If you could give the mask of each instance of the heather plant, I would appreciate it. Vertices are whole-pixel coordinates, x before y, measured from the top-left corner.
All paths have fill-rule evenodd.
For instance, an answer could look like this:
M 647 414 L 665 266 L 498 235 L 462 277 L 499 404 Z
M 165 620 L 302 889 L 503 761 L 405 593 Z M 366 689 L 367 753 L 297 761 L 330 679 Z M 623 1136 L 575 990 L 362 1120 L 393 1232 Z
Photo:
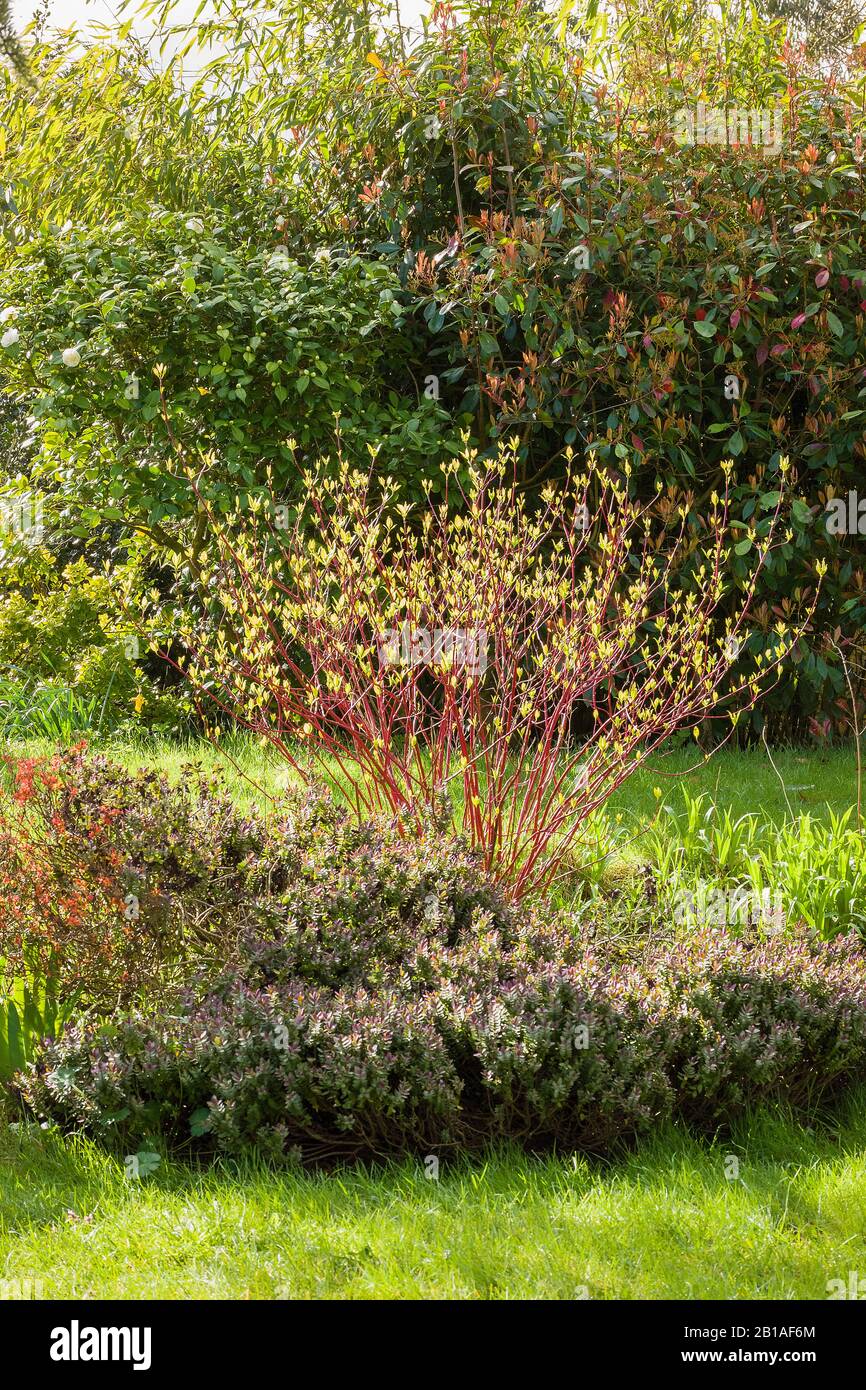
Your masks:
M 392 820 L 358 824 L 346 808 L 316 790 L 287 804 L 279 827 L 282 891 L 271 881 L 269 898 L 260 897 L 254 917 L 240 942 L 248 978 L 266 986 L 298 978 L 333 989 L 371 983 L 393 969 L 422 968 L 418 951 L 439 940 L 452 949 L 472 934 L 481 922 L 510 941 L 516 929 L 515 912 L 495 883 L 484 872 L 478 854 L 450 836 L 445 822 L 431 822 L 424 836 L 406 838 Z
M 856 1074 L 866 1047 L 866 963 L 861 942 L 838 939 L 826 945 L 801 931 L 788 940 L 732 940 L 724 933 L 704 931 L 675 945 L 657 964 L 656 983 L 664 997 L 673 1040 L 669 1061 L 682 1115 L 697 1123 L 716 1123 L 749 1104 L 782 1094 L 792 1106 L 803 1106 Z
M 595 809 L 673 732 L 694 731 L 708 718 L 726 719 L 728 732 L 797 639 L 798 631 L 780 619 L 772 647 L 749 652 L 748 612 L 757 574 L 774 546 L 777 511 L 763 522 L 756 564 L 734 619 L 719 620 L 726 556 L 733 545 L 726 497 L 711 500 L 711 541 L 703 547 L 682 523 L 675 545 L 664 545 L 643 506 L 628 498 L 625 481 L 590 464 L 544 492 L 540 506 L 527 500 L 520 486 L 514 445 L 491 462 L 467 452 L 465 489 L 458 460 L 445 466 L 445 496 L 413 509 L 393 482 L 342 462 L 336 476 L 327 466 L 305 473 L 306 497 L 295 511 L 261 503 L 227 520 L 212 512 L 212 541 L 201 576 L 211 601 L 204 621 L 187 623 L 178 634 L 190 658 L 178 663 L 191 681 L 201 715 L 211 724 L 228 715 L 268 741 L 303 778 L 314 773 L 340 788 L 358 816 L 388 813 L 412 836 L 451 798 L 453 823 L 514 898 L 544 888 L 557 876 L 567 856 L 579 857 L 584 827 Z
M 474 1147 L 513 1138 L 529 1147 L 605 1149 L 675 1114 L 712 1130 L 755 1101 L 781 1099 L 796 1106 L 809 1106 L 860 1075 L 866 1055 L 866 964 L 859 944 L 839 939 L 828 947 L 803 936 L 788 942 L 743 943 L 706 931 L 677 946 L 589 949 L 559 924 L 525 918 L 509 945 L 498 932 L 478 929 L 455 948 L 428 939 L 421 968 L 373 963 L 351 987 L 328 989 L 301 975 L 264 988 L 236 970 L 217 986 L 191 991 L 179 1010 L 139 1014 L 101 1028 L 71 1028 L 30 1067 L 22 1091 L 38 1114 L 127 1147 L 159 1138 L 174 1146 L 237 1155 L 257 1149 L 274 1158 L 324 1159 Z
M 0 944 L 14 972 L 32 971 L 66 1000 L 76 996 L 82 1006 L 106 1015 L 158 990 L 169 998 L 194 974 L 218 973 L 241 957 L 250 977 L 262 986 L 299 977 L 333 989 L 366 981 L 374 961 L 378 972 L 404 965 L 426 934 L 454 946 L 481 920 L 510 937 L 514 911 L 467 845 L 449 838 L 440 820 L 421 839 L 407 839 L 388 821 L 360 824 L 320 788 L 282 799 L 268 819 L 256 810 L 239 811 L 220 778 L 187 767 L 179 784 L 151 770 L 131 771 L 81 746 L 49 757 L 10 760 L 8 794 L 0 804 L 0 906 Z

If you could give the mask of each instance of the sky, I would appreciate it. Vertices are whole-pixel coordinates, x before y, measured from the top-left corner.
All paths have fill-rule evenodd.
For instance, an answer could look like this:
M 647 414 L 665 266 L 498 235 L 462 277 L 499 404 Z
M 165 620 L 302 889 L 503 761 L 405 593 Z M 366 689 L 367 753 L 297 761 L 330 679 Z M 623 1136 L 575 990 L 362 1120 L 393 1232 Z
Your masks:
M 117 7 L 116 0 L 50 0 L 49 8 L 52 22 L 62 28 L 74 23 L 81 25 L 89 21 L 110 23 Z M 18 24 L 22 27 L 31 19 L 37 8 L 36 0 L 12 0 L 12 10 Z M 411 25 L 422 11 L 427 8 L 426 0 L 401 0 L 400 8 L 404 24 Z M 182 22 L 193 17 L 200 0 L 183 0 L 176 11 L 175 22 Z M 142 26 L 153 27 L 153 19 L 141 20 Z
M 122 0 L 47 0 L 51 25 L 61 29 L 74 25 L 82 29 L 89 24 L 110 25 L 118 23 L 118 8 Z M 133 19 L 134 26 L 142 36 L 147 35 L 152 61 L 156 67 L 160 65 L 159 38 L 154 36 L 157 31 L 155 18 L 151 15 L 135 18 L 136 2 L 122 15 L 123 22 Z M 400 0 L 400 12 L 403 25 L 410 28 L 417 23 L 420 14 L 429 8 L 430 0 Z M 39 6 L 38 0 L 12 0 L 12 11 L 17 27 L 22 30 L 31 19 Z M 201 0 L 179 0 L 171 17 L 171 25 L 181 25 L 194 19 Z M 171 44 L 166 51 L 167 57 L 177 45 Z M 200 18 L 207 19 L 207 8 Z M 209 57 L 217 50 L 210 47 Z

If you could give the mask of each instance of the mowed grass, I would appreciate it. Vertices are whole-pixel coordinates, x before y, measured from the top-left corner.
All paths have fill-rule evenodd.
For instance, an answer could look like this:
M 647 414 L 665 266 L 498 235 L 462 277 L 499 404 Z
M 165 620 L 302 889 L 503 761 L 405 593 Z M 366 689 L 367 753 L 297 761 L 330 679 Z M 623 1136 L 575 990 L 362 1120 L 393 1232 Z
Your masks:
M 122 1162 L 87 1143 L 29 1126 L 0 1131 L 0 1281 L 41 1281 L 43 1298 L 298 1299 L 824 1299 L 828 1280 L 866 1269 L 866 1089 L 834 1116 L 807 1130 L 770 1111 L 753 1115 L 726 1138 L 710 1144 L 668 1127 L 611 1165 L 578 1157 L 533 1158 L 508 1149 L 479 1162 L 442 1163 L 438 1181 L 427 1179 L 422 1162 L 319 1173 L 285 1173 L 253 1165 L 197 1171 L 169 1163 L 145 1180 L 127 1179 Z M 734 1157 L 739 1161 L 739 1177 L 728 1177 Z
M 693 796 L 705 792 L 721 810 L 730 809 L 734 815 L 753 814 L 774 825 L 804 813 L 825 821 L 831 811 L 838 814 L 858 804 L 856 748 L 852 742 L 823 749 L 774 749 L 771 757 L 762 746 L 741 750 L 725 747 L 706 760 L 695 745 L 677 746 L 656 755 L 611 796 L 608 811 L 637 826 L 651 819 L 658 804 L 653 790 L 660 787 L 665 801 L 680 809 L 683 787 Z M 186 764 L 196 763 L 208 769 L 221 769 L 239 798 L 264 805 L 298 782 L 297 773 L 258 740 L 240 735 L 228 738 L 222 751 L 206 741 L 175 742 L 140 734 L 136 739 L 90 744 L 128 767 L 157 766 L 179 780 Z M 8 749 L 13 754 L 50 753 L 53 746 L 34 742 Z

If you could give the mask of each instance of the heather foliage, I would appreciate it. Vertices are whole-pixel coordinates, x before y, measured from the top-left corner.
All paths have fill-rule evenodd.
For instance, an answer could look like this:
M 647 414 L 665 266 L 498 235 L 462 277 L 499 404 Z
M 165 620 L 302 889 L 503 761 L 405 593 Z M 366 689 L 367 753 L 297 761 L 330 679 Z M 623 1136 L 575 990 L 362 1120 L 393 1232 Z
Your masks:
M 812 1102 L 860 1072 L 866 1057 L 866 964 L 860 946 L 841 942 L 818 948 L 805 937 L 756 945 L 704 933 L 675 949 L 656 945 L 625 959 L 612 950 L 588 951 L 554 926 L 524 918 L 510 946 L 481 921 L 452 948 L 427 923 L 403 965 L 374 959 L 350 988 L 327 989 L 300 974 L 262 989 L 239 970 L 210 991 L 192 991 L 175 1015 L 133 1017 L 100 1030 L 70 1029 L 30 1071 L 23 1090 L 37 1112 L 127 1146 L 155 1138 L 235 1155 L 254 1148 L 275 1157 L 379 1156 L 401 1150 L 423 1152 L 513 1137 L 532 1147 L 602 1148 L 671 1114 L 714 1127 L 755 1100 L 786 1097 L 795 1104 Z
M 13 975 L 29 972 L 102 1015 L 156 993 L 168 997 L 194 971 L 221 969 L 243 949 L 260 981 L 299 975 L 331 989 L 361 981 L 372 964 L 397 966 L 416 944 L 417 932 L 427 926 L 452 944 L 481 916 L 508 933 L 512 911 L 467 847 L 444 838 L 443 825 L 432 823 L 420 839 L 406 840 L 387 822 L 360 825 L 319 790 L 282 801 L 268 819 L 254 809 L 240 812 L 219 778 L 188 767 L 180 785 L 151 770 L 130 771 L 81 747 L 44 759 L 23 759 L 11 764 L 11 793 L 0 810 L 0 951 Z
M 842 1079 L 852 1080 L 862 1063 L 866 1023 L 866 959 L 862 943 L 854 938 L 825 945 L 804 933 L 794 933 L 790 939 L 732 940 L 724 934 L 708 930 L 677 944 L 655 963 L 656 987 L 665 998 L 668 1017 L 675 1022 L 670 1055 L 680 1111 L 693 1122 L 717 1122 L 750 1102 L 782 1096 L 795 1106 L 817 1099 Z
M 154 1141 L 236 1156 L 253 1148 L 275 1158 L 323 1159 L 476 1147 L 498 1139 L 600 1151 L 672 1114 L 711 1128 L 754 1101 L 782 1098 L 804 1107 L 853 1077 L 866 1061 L 866 958 L 855 934 L 825 944 L 792 923 L 784 937 L 756 930 L 590 936 L 587 926 L 544 900 L 518 906 L 485 870 L 479 852 L 448 834 L 445 806 L 408 838 L 394 818 L 363 822 L 322 790 L 299 793 L 278 802 L 270 816 L 238 810 L 219 783 L 189 769 L 180 785 L 151 772 L 132 772 L 82 750 L 16 764 L 2 819 L 4 923 L 0 943 L 6 978 L 34 981 L 2 1015 L 4 1071 L 24 1068 L 18 1088 L 39 1114 L 135 1150 Z M 37 1044 L 56 1022 L 61 1001 L 64 1034 Z

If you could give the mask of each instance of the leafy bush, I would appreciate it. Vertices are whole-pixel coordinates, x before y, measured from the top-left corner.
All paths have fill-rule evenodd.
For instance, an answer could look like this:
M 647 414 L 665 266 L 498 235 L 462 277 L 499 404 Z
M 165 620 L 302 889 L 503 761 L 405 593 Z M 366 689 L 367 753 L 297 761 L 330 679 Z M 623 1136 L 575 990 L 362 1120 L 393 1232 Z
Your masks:
M 78 536 L 112 522 L 144 530 L 161 545 L 194 560 L 207 536 L 193 527 L 189 541 L 174 521 L 202 515 L 177 450 L 194 457 L 212 451 L 198 485 L 219 513 L 260 493 L 270 475 L 282 499 L 291 502 L 300 487 L 295 452 L 305 459 L 337 431 L 358 460 L 369 461 L 368 444 L 420 494 L 420 478 L 440 452 L 441 408 L 421 392 L 404 365 L 414 356 L 399 280 L 386 266 L 348 255 L 319 257 L 301 266 L 278 247 L 235 245 L 231 230 L 208 216 L 188 218 L 153 208 L 94 231 L 49 231 L 25 246 L 5 285 L 20 339 L 4 351 L 7 376 L 30 404 L 37 423 L 38 449 L 31 476 L 62 497 L 68 508 L 67 529 Z M 164 419 L 163 393 L 171 401 L 171 424 Z
M 135 723 L 175 731 L 189 718 L 177 693 L 158 686 L 155 679 L 166 669 L 149 656 L 134 624 L 134 611 L 152 575 L 139 550 L 101 571 L 83 556 L 66 562 L 46 544 L 11 546 L 0 554 L 0 730 L 8 738 L 44 737 L 73 743 L 76 734 Z
M 646 1129 L 663 1116 L 676 1115 L 713 1127 L 756 1099 L 813 1103 L 835 1086 L 857 1078 L 866 1059 L 866 959 L 850 941 L 819 947 L 805 938 L 756 946 L 705 933 L 674 949 L 654 946 L 628 960 L 611 951 L 590 953 L 559 926 L 524 918 L 510 945 L 479 918 L 452 948 L 426 924 L 403 964 L 373 959 L 361 983 L 329 990 L 301 975 L 263 989 L 236 971 L 215 988 L 192 991 L 179 1011 L 127 1018 L 99 1030 L 72 1028 L 31 1067 L 22 1089 L 37 1113 L 130 1147 L 155 1139 L 236 1155 L 255 1148 L 277 1157 L 331 1158 L 478 1145 L 496 1139 L 597 1149 Z
M 606 465 L 631 468 L 630 493 L 648 502 L 662 481 L 655 514 L 678 525 L 677 507 L 685 506 L 690 530 L 701 536 L 725 460 L 737 459 L 739 474 L 731 499 L 741 541 L 728 558 L 729 574 L 741 578 L 763 509 L 778 492 L 780 460 L 791 458 L 794 499 L 786 543 L 762 570 L 751 638 L 753 650 L 771 638 L 773 621 L 796 610 L 821 558 L 830 566 L 816 625 L 792 653 L 790 676 L 761 707 L 788 736 L 848 727 L 851 710 L 838 643 L 861 654 L 859 697 L 862 703 L 863 537 L 828 528 L 827 499 L 860 490 L 866 435 L 863 335 L 866 281 L 860 238 L 850 234 L 863 215 L 863 133 L 851 112 L 862 102 L 863 70 L 856 63 L 849 84 L 809 70 L 802 48 L 784 42 L 784 25 L 763 23 L 753 11 L 680 5 L 655 33 L 651 8 L 629 7 L 627 23 L 609 28 L 579 6 L 561 27 L 532 7 L 497 6 L 494 26 L 484 10 L 438 8 L 420 41 L 406 50 L 395 25 L 386 26 L 372 58 L 348 48 L 339 58 L 341 104 L 329 113 L 321 96 L 306 95 L 310 116 L 292 175 L 312 181 L 350 106 L 355 134 L 328 163 L 333 204 L 356 224 L 355 240 L 380 249 L 405 278 L 428 329 L 426 359 L 456 420 L 471 416 L 474 440 L 483 451 L 518 433 L 522 478 L 530 489 L 562 476 L 565 447 L 592 451 Z M 697 124 L 697 104 L 724 110 L 734 132 L 720 141 L 682 138 L 684 112 Z M 742 135 L 735 113 L 757 108 L 773 118 L 779 138 L 769 150 Z
M 138 999 L 145 992 L 170 985 L 172 965 L 179 967 L 190 951 L 225 962 L 247 906 L 266 885 L 272 869 L 267 832 L 258 815 L 241 813 L 215 779 L 188 768 L 181 785 L 172 785 L 165 775 L 145 770 L 130 772 L 101 757 L 88 757 L 82 745 L 47 759 L 24 758 L 11 763 L 11 793 L 0 804 L 0 957 L 5 956 L 13 973 L 27 971 L 51 984 L 62 1001 L 76 994 L 82 1004 L 105 1013 Z

